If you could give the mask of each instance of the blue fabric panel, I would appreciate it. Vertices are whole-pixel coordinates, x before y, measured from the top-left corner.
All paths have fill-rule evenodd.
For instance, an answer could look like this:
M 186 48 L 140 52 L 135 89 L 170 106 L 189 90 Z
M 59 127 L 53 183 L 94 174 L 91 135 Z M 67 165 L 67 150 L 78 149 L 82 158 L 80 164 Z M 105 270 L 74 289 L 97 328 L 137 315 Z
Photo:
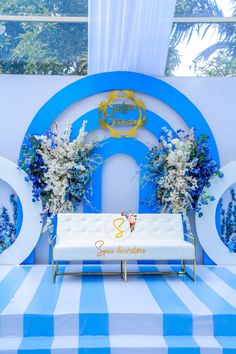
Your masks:
M 3 310 L 8 304 L 14 296 L 18 289 L 20 287 L 31 268 L 32 267 L 15 267 L 10 271 L 0 283 L 1 292 L 0 295 L 0 312 L 4 311 Z
M 188 309 L 185 305 L 175 293 L 168 284 L 163 276 L 156 277 L 151 275 L 145 275 L 143 277 L 153 296 L 163 312 L 163 334 L 164 336 L 168 335 L 172 336 L 183 335 L 192 335 L 192 315 Z M 140 271 L 146 271 L 146 267 L 139 266 Z M 157 267 L 150 267 L 149 270 L 152 271 L 157 271 Z
M 90 336 L 80 336 L 79 339 L 79 354 L 110 354 L 111 352 L 109 340 L 109 336 L 97 336 L 92 338 L 92 342 Z
M 236 290 L 236 279 L 234 274 L 227 269 L 226 268 L 210 267 L 208 268 L 219 277 L 226 283 L 235 290 Z
M 216 337 L 216 339 L 220 344 L 223 348 L 223 353 L 221 354 L 235 354 L 236 352 L 236 338 L 235 336 L 229 337 L 224 337 L 218 336 L 220 337 Z M 235 333 L 236 335 L 236 330 Z
M 235 335 L 236 321 L 236 309 L 232 306 L 219 295 L 197 276 L 197 280 L 198 281 L 194 282 L 186 276 L 184 279 L 181 278 L 190 289 L 199 299 L 201 301 L 213 312 L 214 330 L 214 335 L 224 336 L 227 332 L 229 336 L 230 335 Z M 190 268 L 188 268 L 188 272 L 191 272 Z
M 53 337 L 44 337 L 43 340 L 39 337 L 34 337 L 29 340 L 29 338 L 23 337 L 22 341 L 21 342 L 20 347 L 18 350 L 18 354 L 27 354 L 31 353 L 36 354 L 51 354 L 51 350 L 50 349 L 53 341 Z
M 52 276 L 51 269 L 49 266 L 46 270 L 34 297 L 25 312 L 24 317 L 24 336 L 54 336 L 54 311 L 60 291 L 63 278 L 62 276 L 56 278 L 56 284 L 52 284 Z M 60 271 L 64 271 L 65 267 L 61 267 Z
M 79 348 L 79 349 L 78 353 L 81 354 L 109 354 L 111 353 L 111 349 L 109 348 Z
M 100 261 L 93 260 L 95 261 L 91 260 L 86 260 L 88 261 L 83 261 L 83 265 L 88 265 L 89 264 L 93 265 L 93 264 L 97 265 L 103 263 Z
M 79 335 L 96 335 L 105 336 L 109 334 L 109 316 L 106 301 L 106 299 L 103 281 L 103 276 L 95 275 L 94 277 L 88 276 L 82 276 L 81 280 L 82 284 L 80 301 L 79 318 Z M 95 265 L 91 270 L 91 267 L 83 266 L 83 271 L 88 271 L 101 272 L 101 267 Z
M 179 337 L 166 336 L 165 339 L 168 346 L 168 354 L 200 354 L 200 349 L 198 345 L 192 337 L 184 337 L 184 340 Z

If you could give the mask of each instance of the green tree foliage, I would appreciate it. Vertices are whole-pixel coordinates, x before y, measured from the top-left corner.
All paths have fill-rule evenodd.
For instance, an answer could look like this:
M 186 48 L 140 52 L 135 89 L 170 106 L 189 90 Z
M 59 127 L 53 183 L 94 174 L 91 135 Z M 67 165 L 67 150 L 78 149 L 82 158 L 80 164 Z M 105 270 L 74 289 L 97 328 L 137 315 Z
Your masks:
M 236 56 L 236 25 L 233 23 L 209 24 L 204 25 L 195 23 L 181 23 L 173 25 L 166 75 L 172 75 L 174 71 L 178 66 L 180 62 L 180 57 L 177 48 L 176 48 L 180 42 L 185 42 L 186 46 L 195 32 L 203 39 L 209 30 L 214 28 L 218 35 L 218 41 L 214 44 L 210 46 L 205 50 L 199 53 L 194 60 L 194 69 L 198 76 L 235 76 L 236 74 L 235 66 Z M 219 17 L 223 16 L 223 12 L 219 9 L 215 0 L 177 0 L 175 16 L 194 16 L 198 17 L 205 16 L 213 17 L 217 16 Z M 233 16 L 236 16 L 236 0 L 231 0 L 232 6 L 234 10 Z
M 198 66 L 199 77 L 200 76 L 223 77 L 229 77 L 236 76 L 236 58 L 230 58 L 223 53 L 219 52 L 219 54 L 215 56 L 204 64 Z
M 209 76 L 236 76 L 236 69 L 235 65 L 236 61 L 236 23 L 217 24 L 218 38 L 220 39 L 214 44 L 210 46 L 205 50 L 200 53 L 194 60 L 195 69 L 199 74 L 200 76 L 204 75 Z M 235 3 L 235 10 L 236 8 L 236 1 Z
M 200 17 L 205 16 L 209 17 L 214 16 L 219 16 L 217 17 L 223 16 L 223 12 L 219 9 L 215 0 L 177 0 L 175 12 L 175 17 Z M 181 41 L 186 41 L 188 42 L 191 38 L 194 31 L 200 32 L 201 24 L 191 23 L 182 23 L 178 24 L 174 24 L 173 30 L 172 40 L 172 44 L 175 48 Z
M 172 39 L 170 42 L 170 43 L 167 60 L 167 65 L 165 73 L 165 75 L 170 76 L 172 76 L 174 71 L 179 65 L 181 63 L 180 56 L 178 51 L 174 46 L 172 43 Z
M 0 68 L 1 72 L 19 74 L 68 74 L 85 75 L 87 72 L 87 42 L 88 30 L 87 23 L 72 23 L 32 22 L 6 22 L 1 25 L 5 27 L 0 36 Z M 24 15 L 65 16 L 87 16 L 87 0 L 72 0 L 68 1 L 60 0 L 7 0 L 0 4 L 0 14 Z

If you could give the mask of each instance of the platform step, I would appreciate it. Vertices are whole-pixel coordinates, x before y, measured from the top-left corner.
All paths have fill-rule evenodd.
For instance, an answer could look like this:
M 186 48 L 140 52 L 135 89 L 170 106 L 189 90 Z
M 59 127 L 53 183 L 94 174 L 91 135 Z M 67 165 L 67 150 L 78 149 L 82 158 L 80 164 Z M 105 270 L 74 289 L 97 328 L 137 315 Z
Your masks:
M 144 335 L 152 336 L 156 335 L 161 336 L 190 336 L 194 335 L 207 336 L 234 336 L 236 325 L 236 316 L 229 314 L 214 314 L 214 319 L 212 314 L 197 314 L 193 315 L 188 313 L 166 313 L 162 314 L 146 313 L 93 313 L 43 314 L 33 313 L 24 315 L 14 314 L 10 315 L 0 314 L 0 337 L 33 337 L 37 336 L 41 337 L 64 336 L 105 336 L 109 334 L 114 336 L 121 335 Z
M 132 338 L 142 336 L 165 336 L 178 336 L 182 337 L 187 336 L 235 336 L 236 320 L 236 268 L 214 267 L 199 266 L 197 279 L 195 283 L 187 277 L 169 276 L 130 276 L 127 283 L 121 281 L 120 277 L 109 276 L 83 277 L 67 276 L 59 277 L 54 285 L 51 282 L 51 268 L 47 266 L 22 266 L 10 268 L 0 268 L 0 338 L 8 337 L 23 338 L 30 341 L 27 337 L 48 337 L 48 343 L 52 343 L 52 338 L 71 336 L 84 338 L 88 336 L 109 336 L 114 337 L 127 335 Z M 146 269 L 153 270 L 157 266 L 132 265 L 140 270 Z M 75 270 L 75 265 L 67 265 L 67 271 Z M 175 269 L 175 266 L 169 265 L 165 269 Z M 92 269 L 85 265 L 84 270 Z
M 47 266 L 0 267 L 0 337 L 23 337 L 82 336 L 120 336 L 124 335 L 161 336 L 235 336 L 236 320 L 236 267 L 216 267 L 198 266 L 197 282 L 194 282 L 187 277 L 169 276 L 130 276 L 127 283 L 121 281 L 120 277 L 109 276 L 105 277 L 79 277 L 71 276 L 59 277 L 54 285 L 51 282 L 51 268 Z M 153 270 L 157 266 L 129 265 L 130 268 Z M 74 271 L 78 266 L 68 265 L 66 271 Z M 97 267 L 84 266 L 85 271 L 92 269 L 97 272 Z M 158 269 L 166 270 L 171 267 L 158 265 Z M 109 270 L 113 271 L 118 265 L 109 265 Z
M 4 337 L 0 338 L 0 354 L 30 353 L 45 354 L 73 354 L 77 353 L 82 354 L 110 354 L 167 354 L 171 352 L 171 354 L 199 354 L 201 351 L 201 354 L 222 354 L 223 352 L 232 353 L 236 353 L 236 337 L 189 336 L 139 336 L 131 336 L 126 335 L 122 336 L 69 336 L 47 337 Z

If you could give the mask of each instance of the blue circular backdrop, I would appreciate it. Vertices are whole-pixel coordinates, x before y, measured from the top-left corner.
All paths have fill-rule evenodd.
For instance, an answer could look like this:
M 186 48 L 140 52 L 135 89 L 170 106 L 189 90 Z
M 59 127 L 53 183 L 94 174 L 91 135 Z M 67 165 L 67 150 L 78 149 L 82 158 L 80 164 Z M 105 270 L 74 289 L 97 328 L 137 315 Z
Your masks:
M 27 136 L 33 134 L 44 134 L 50 127 L 60 114 L 71 105 L 80 100 L 93 95 L 107 91 L 114 90 L 131 90 L 151 96 L 161 101 L 177 113 L 184 121 L 188 126 L 196 128 L 195 133 L 196 138 L 202 134 L 207 134 L 210 138 L 208 143 L 214 159 L 220 166 L 218 150 L 214 137 L 206 121 L 201 113 L 198 109 L 185 95 L 169 84 L 159 79 L 139 73 L 129 72 L 108 72 L 89 76 L 78 80 L 67 86 L 58 92 L 47 101 L 36 114 L 26 132 L 22 145 L 23 145 Z M 161 126 L 165 125 L 169 127 L 168 123 L 154 113 L 149 111 L 147 123 L 145 127 L 156 136 L 159 137 Z M 129 156 L 129 148 L 132 144 L 133 149 L 132 157 L 137 161 L 144 157 L 144 153 L 146 150 L 145 146 L 142 147 L 142 143 L 134 139 L 128 139 L 133 141 L 126 144 L 127 148 L 127 153 Z M 98 119 L 97 118 L 97 110 L 93 110 L 82 117 L 88 119 L 88 128 L 90 131 L 97 128 Z M 121 144 L 124 144 L 124 139 L 113 139 L 113 143 L 109 138 L 109 150 L 113 144 L 115 153 L 125 152 Z M 72 137 L 79 128 L 82 120 L 81 116 L 73 125 Z M 139 208 L 140 212 L 152 212 L 140 204 Z M 95 205 L 100 206 L 101 201 L 96 198 L 92 200 Z M 142 198 L 148 197 L 145 193 L 151 193 L 147 187 L 146 192 L 142 192 Z M 101 150 L 100 153 L 106 156 L 106 152 Z M 98 172 L 94 177 L 97 181 Z M 19 159 L 22 155 L 22 150 L 21 148 Z M 101 193 L 95 194 L 101 198 Z M 101 177 L 101 170 L 99 174 Z

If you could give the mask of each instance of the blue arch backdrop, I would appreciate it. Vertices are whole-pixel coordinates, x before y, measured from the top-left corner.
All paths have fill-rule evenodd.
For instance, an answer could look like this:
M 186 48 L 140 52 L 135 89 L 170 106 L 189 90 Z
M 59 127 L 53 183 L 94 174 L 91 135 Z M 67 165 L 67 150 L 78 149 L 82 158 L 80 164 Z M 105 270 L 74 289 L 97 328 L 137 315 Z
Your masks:
M 131 138 L 124 138 L 118 139 L 111 138 L 104 140 L 102 146 L 95 151 L 104 158 L 104 160 L 116 154 L 127 154 L 133 158 L 139 166 L 141 166 L 140 176 L 145 175 L 146 171 L 144 162 L 148 149 L 146 145 L 135 139 Z M 76 138 L 85 119 L 87 121 L 86 130 L 89 133 L 99 128 L 98 114 L 98 110 L 95 109 L 86 113 L 75 121 L 72 126 L 71 139 Z M 145 129 L 152 133 L 155 137 L 160 138 L 162 127 L 165 126 L 174 132 L 170 125 L 160 117 L 147 109 L 146 114 L 146 120 Z M 93 184 L 97 186 L 90 199 L 91 204 L 99 211 L 101 211 L 101 205 L 102 193 L 101 189 L 102 171 L 102 166 L 100 166 L 93 175 Z M 153 209 L 143 202 L 150 199 L 152 191 L 150 186 L 140 187 L 139 190 L 139 213 L 153 213 Z M 88 205 L 84 205 L 84 212 L 92 212 L 93 210 Z M 129 111 L 127 114 L 127 119 L 129 119 Z
M 185 95 L 167 83 L 159 79 L 142 74 L 131 72 L 109 72 L 88 76 L 73 83 L 65 87 L 48 100 L 37 113 L 33 119 L 25 135 L 22 145 L 23 145 L 27 136 L 33 134 L 42 134 L 46 132 L 61 113 L 71 105 L 76 102 L 92 95 L 116 89 L 121 90 L 131 90 L 151 96 L 163 102 L 177 113 L 189 127 L 196 127 L 195 136 L 196 138 L 202 134 L 206 134 L 210 137 L 209 144 L 213 156 L 219 167 L 219 156 L 217 146 L 213 135 L 208 125 L 200 111 L 197 108 Z M 133 158 L 138 162 L 141 161 L 147 148 L 141 143 L 134 139 L 129 138 L 129 142 L 125 139 L 108 139 L 109 149 L 115 153 L 126 153 L 130 155 L 129 148 L 131 144 L 134 152 Z M 146 128 L 152 132 L 155 136 L 159 137 L 161 126 L 169 126 L 162 118 L 149 111 L 147 114 L 148 118 Z M 78 131 L 83 118 L 88 120 L 87 130 L 92 130 L 97 128 L 98 121 L 97 117 L 96 110 L 92 110 L 75 122 L 73 127 L 72 138 Z M 150 191 L 149 188 L 143 191 L 140 199 L 146 199 Z M 24 263 L 34 263 L 34 253 L 32 253 Z M 99 205 L 101 196 L 97 191 L 96 198 L 92 201 Z M 94 174 L 94 179 L 101 179 L 101 169 Z M 106 156 L 106 144 L 104 150 L 99 152 Z M 140 211 L 145 213 L 145 210 L 140 205 Z M 211 261 L 205 255 L 205 262 Z M 22 155 L 22 148 L 19 157 L 19 159 Z

